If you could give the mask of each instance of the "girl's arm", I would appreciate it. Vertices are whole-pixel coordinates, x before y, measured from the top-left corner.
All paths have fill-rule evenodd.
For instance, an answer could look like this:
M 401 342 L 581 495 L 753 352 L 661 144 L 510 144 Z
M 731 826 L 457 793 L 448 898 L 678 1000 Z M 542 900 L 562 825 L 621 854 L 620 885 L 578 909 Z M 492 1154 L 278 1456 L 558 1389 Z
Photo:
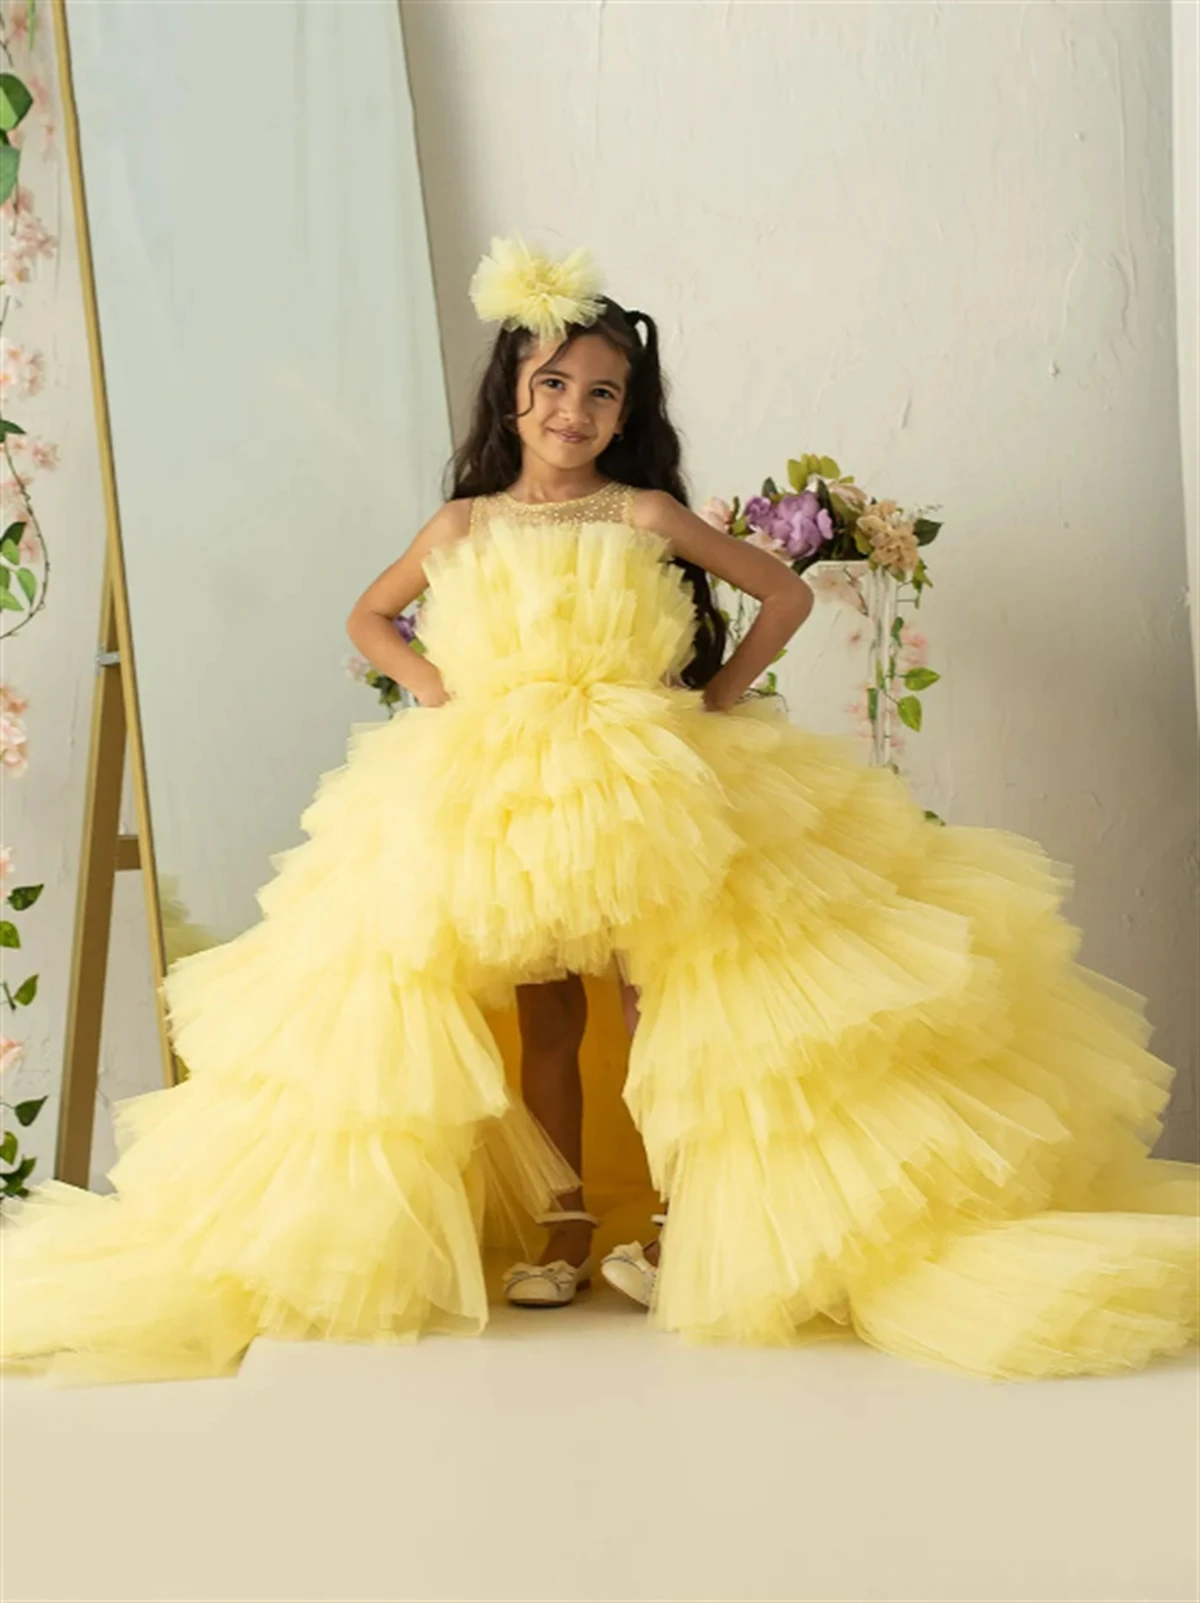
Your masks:
M 639 491 L 634 504 L 634 523 L 665 538 L 675 556 L 693 564 L 760 601 L 762 607 L 742 642 L 704 690 L 705 702 L 712 710 L 726 710 L 739 700 L 770 666 L 812 611 L 814 594 L 802 578 L 776 557 L 712 527 L 663 491 Z
M 424 566 L 432 552 L 465 536 L 469 523 L 470 501 L 462 500 L 446 503 L 421 530 L 405 553 L 371 584 L 356 603 L 349 616 L 346 629 L 354 645 L 373 667 L 406 688 L 423 707 L 437 707 L 449 700 L 439 669 L 401 638 L 393 622 L 427 587 Z

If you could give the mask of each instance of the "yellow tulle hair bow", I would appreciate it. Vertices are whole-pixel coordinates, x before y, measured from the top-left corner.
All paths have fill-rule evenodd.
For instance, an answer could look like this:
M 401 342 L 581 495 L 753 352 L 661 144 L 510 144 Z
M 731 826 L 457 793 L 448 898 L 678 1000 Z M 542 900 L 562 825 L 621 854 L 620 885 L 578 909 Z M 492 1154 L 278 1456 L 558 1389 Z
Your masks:
M 508 240 L 496 238 L 477 269 L 470 287 L 471 299 L 480 318 L 486 322 L 502 322 L 507 329 L 526 328 L 541 340 L 562 339 L 568 326 L 591 326 L 600 317 L 604 306 L 598 297 L 601 286 L 599 273 L 588 251 L 580 248 L 559 262 L 526 246 L 519 238 Z

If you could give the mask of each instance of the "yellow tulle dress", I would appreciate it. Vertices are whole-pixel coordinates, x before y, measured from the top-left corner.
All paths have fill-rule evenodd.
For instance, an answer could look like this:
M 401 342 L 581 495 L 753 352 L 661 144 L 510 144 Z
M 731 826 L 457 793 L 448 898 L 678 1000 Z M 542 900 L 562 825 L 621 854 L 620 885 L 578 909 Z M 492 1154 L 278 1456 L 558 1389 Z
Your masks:
M 324 778 L 303 822 L 309 840 L 278 859 L 258 924 L 230 943 L 183 958 L 166 982 L 175 1042 L 190 1078 L 121 1107 L 114 1197 L 46 1184 L 4 1228 L 4 1355 L 71 1380 L 228 1373 L 257 1335 L 373 1342 L 483 1328 L 489 1315 L 480 1247 L 491 1229 L 544 1209 L 575 1179 L 510 1091 L 484 1009 L 504 1004 L 516 983 L 621 968 L 642 993 L 625 1094 L 669 1214 L 652 1322 L 695 1340 L 784 1344 L 833 1319 L 889 1352 L 986 1377 L 1048 1376 L 1125 1370 L 1182 1348 L 1197 1327 L 1196 1170 L 1148 1159 L 1170 1074 L 1148 1051 L 1138 1000 L 1076 965 L 1077 935 L 1059 914 L 1064 881 L 1036 846 L 1009 834 L 929 823 L 893 773 L 865 766 L 849 743 L 801 732 L 760 702 L 718 716 L 670 682 L 688 656 L 694 623 L 689 593 L 660 540 L 632 526 L 632 493 L 616 485 L 583 501 L 534 510 L 502 496 L 475 503 L 470 535 L 432 560 L 422 635 L 452 700 L 355 734 L 347 765 Z

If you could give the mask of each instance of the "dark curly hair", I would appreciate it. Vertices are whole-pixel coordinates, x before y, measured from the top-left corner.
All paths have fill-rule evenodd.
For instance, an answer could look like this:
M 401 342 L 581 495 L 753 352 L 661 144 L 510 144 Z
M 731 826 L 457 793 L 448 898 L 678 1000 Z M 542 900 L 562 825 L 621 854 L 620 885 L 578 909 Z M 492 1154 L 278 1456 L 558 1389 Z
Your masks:
M 583 334 L 598 334 L 629 361 L 630 376 L 621 437 L 615 437 L 597 460 L 597 468 L 610 479 L 633 487 L 665 491 L 686 507 L 689 493 L 681 470 L 681 443 L 667 412 L 667 385 L 660 365 L 657 329 L 653 319 L 641 311 L 628 312 L 608 297 L 602 297 L 603 314 L 591 326 L 573 325 L 546 367 Z M 522 445 L 515 427 L 516 382 L 519 367 L 535 343 L 535 337 L 525 329 L 499 331 L 475 398 L 468 434 L 446 470 L 446 499 L 463 499 L 508 490 L 518 478 L 522 464 Z M 681 675 L 687 685 L 698 690 L 708 683 L 723 663 L 726 641 L 726 623 L 714 603 L 707 573 L 695 564 L 676 560 L 693 593 L 696 621 L 693 656 Z

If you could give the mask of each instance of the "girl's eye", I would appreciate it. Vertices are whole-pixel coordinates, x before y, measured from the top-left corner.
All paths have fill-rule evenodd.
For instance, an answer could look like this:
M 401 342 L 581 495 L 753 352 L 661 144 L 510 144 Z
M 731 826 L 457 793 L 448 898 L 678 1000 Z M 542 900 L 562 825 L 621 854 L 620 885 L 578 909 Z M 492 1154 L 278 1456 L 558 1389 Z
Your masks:
M 593 392 L 593 394 L 604 399 L 611 400 L 615 399 L 614 393 L 606 388 L 598 387 Z

